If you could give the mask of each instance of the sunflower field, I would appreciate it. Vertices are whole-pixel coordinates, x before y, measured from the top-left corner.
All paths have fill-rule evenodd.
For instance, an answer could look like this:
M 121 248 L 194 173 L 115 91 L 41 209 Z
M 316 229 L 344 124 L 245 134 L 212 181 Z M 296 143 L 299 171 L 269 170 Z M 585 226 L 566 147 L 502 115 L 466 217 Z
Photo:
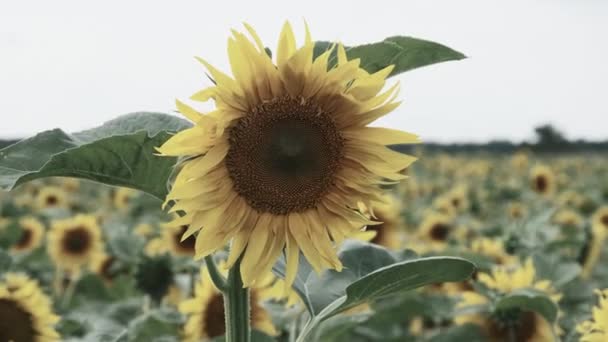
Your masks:
M 186 119 L 171 114 L 143 112 L 127 114 L 86 131 L 67 133 L 60 129 L 45 131 L 0 150 L 0 241 L 0 342 L 61 341 L 329 341 L 506 341 L 608 341 L 608 254 L 604 247 L 608 232 L 608 168 L 604 154 L 543 154 L 524 149 L 515 153 L 445 153 L 426 150 L 415 134 L 373 126 L 373 122 L 399 107 L 399 84 L 389 77 L 435 63 L 462 60 L 466 55 L 438 43 L 398 35 L 376 43 L 347 47 L 337 43 L 313 40 L 308 29 L 300 46 L 288 22 L 282 29 L 276 49 L 267 48 L 249 24 L 243 32 L 233 31 L 228 43 L 230 75 L 199 59 L 207 71 L 208 87 L 194 93 L 188 102 L 214 102 L 214 110 L 204 113 L 182 100 L 175 107 Z

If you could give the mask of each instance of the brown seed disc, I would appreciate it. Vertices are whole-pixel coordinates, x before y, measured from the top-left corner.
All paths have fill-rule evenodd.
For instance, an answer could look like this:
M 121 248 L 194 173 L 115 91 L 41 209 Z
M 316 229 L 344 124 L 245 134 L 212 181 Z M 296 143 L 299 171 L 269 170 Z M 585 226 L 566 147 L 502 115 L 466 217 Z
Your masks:
M 256 211 L 280 215 L 304 211 L 315 207 L 332 186 L 335 175 L 340 166 L 343 155 L 344 141 L 330 115 L 322 110 L 313 102 L 287 97 L 283 97 L 260 105 L 241 119 L 229 131 L 229 149 L 226 159 L 226 165 L 235 190 Z
M 62 242 L 64 252 L 74 255 L 81 255 L 86 253 L 90 247 L 91 243 L 92 243 L 90 233 L 88 230 L 82 227 L 78 227 L 70 230 L 64 235 Z

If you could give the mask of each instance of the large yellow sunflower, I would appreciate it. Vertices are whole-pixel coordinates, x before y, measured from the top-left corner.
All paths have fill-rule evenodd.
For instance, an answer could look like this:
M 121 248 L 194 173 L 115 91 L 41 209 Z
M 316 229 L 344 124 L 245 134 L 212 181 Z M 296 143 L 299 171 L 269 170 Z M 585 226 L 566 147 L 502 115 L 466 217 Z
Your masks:
M 27 252 L 35 249 L 41 245 L 44 236 L 45 228 L 43 224 L 37 219 L 33 217 L 24 217 L 19 220 L 19 224 L 21 228 L 21 235 L 18 241 L 11 247 L 14 252 Z
M 16 342 L 25 341 L 41 342 L 52 341 L 59 341 L 61 338 L 53 326 L 59 321 L 59 317 L 54 314 L 52 310 L 52 304 L 49 298 L 45 295 L 36 282 L 21 274 L 8 273 L 4 275 L 4 280 L 0 282 L 0 341 L 12 341 Z
M 201 280 L 196 284 L 194 297 L 186 300 L 180 303 L 179 308 L 180 312 L 188 316 L 183 332 L 183 342 L 196 341 L 207 341 L 225 334 L 225 324 L 223 294 L 215 288 L 208 272 L 206 268 L 201 270 Z M 250 314 L 252 327 L 265 333 L 271 335 L 276 335 L 276 330 L 273 325 L 269 313 L 259 304 L 263 297 L 263 289 L 259 288 L 252 288 L 250 294 L 251 313 Z M 268 275 L 262 281 L 264 285 L 268 285 Z
M 245 286 L 252 286 L 259 277 L 267 274 L 284 247 L 288 264 L 286 278 L 289 286 L 295 278 L 300 249 L 316 271 L 326 268 L 341 270 L 342 266 L 336 254 L 335 245 L 372 222 L 356 210 L 358 201 L 374 208 L 375 202 L 382 202 L 380 185 L 407 178 L 401 172 L 416 159 L 389 149 L 386 145 L 419 142 L 415 135 L 391 129 L 366 126 L 396 108 L 397 85 L 383 92 L 386 77 L 393 71 L 393 65 L 371 75 L 360 67 L 360 59 L 348 60 L 344 47 L 338 44 L 314 59 L 313 54 L 314 43 L 307 29 L 304 45 L 298 49 L 290 24 L 285 23 L 276 50 L 276 65 L 264 49 L 264 45 L 251 27 L 244 25 L 252 39 L 236 30 L 228 41 L 228 52 L 233 78 L 225 74 L 199 58 L 216 84 L 193 95 L 192 100 L 203 101 L 214 99 L 217 109 L 205 115 L 178 101 L 177 109 L 195 123 L 194 127 L 179 132 L 158 149 L 162 155 L 185 157 L 166 201 L 175 201 L 172 211 L 183 211 L 186 215 L 172 223 L 177 226 L 190 225 L 184 239 L 198 232 L 195 249 L 197 257 L 207 256 L 232 241 L 228 264 L 228 268 L 243 254 L 240 269 Z M 330 62 L 331 51 L 336 52 L 335 64 Z
M 603 342 L 608 341 L 608 291 L 606 289 L 602 291 L 596 290 L 599 298 L 599 302 L 597 306 L 593 308 L 592 314 L 592 318 L 579 324 L 576 329 L 581 335 L 580 342 Z
M 101 230 L 98 225 L 96 217 L 91 215 L 78 215 L 71 218 L 54 221 L 48 234 L 48 251 L 51 258 L 58 268 L 68 271 L 77 273 L 81 267 L 87 265 L 93 258 L 96 255 L 103 252 L 103 244 Z

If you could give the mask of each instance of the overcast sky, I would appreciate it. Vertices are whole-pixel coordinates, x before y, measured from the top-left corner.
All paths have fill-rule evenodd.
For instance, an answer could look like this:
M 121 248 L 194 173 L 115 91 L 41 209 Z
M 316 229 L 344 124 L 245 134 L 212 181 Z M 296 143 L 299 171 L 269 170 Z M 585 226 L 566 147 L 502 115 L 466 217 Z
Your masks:
M 437 41 L 465 53 L 469 58 L 463 61 L 445 63 L 412 71 L 397 77 L 402 84 L 403 105 L 379 124 L 417 133 L 428 141 L 483 141 L 496 138 L 519 140 L 531 138 L 534 125 L 551 121 L 571 138 L 608 139 L 608 0 L 489 0 L 311 1 L 150 1 L 117 0 L 91 1 L 1 1 L 0 6 L 0 137 L 19 137 L 55 127 L 71 132 L 95 126 L 120 114 L 143 110 L 169 112 L 174 110 L 174 98 L 184 99 L 208 83 L 202 68 L 192 57 L 198 54 L 228 72 L 225 44 L 231 28 L 241 28 L 242 21 L 253 24 L 267 45 L 274 49 L 283 20 L 290 19 L 299 37 L 303 38 L 303 18 L 309 23 L 314 40 L 339 40 L 349 45 L 377 41 L 392 35 L 406 35 Z

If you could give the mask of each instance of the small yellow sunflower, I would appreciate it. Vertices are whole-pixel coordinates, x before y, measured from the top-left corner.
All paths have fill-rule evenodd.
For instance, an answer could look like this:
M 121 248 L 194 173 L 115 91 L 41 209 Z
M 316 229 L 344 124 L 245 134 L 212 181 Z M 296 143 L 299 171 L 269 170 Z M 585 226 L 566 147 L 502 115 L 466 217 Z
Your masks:
M 418 232 L 419 238 L 427 244 L 428 250 L 437 251 L 443 250 L 446 246 L 448 241 L 454 230 L 454 227 L 451 219 L 447 216 L 443 214 L 431 212 L 425 216 L 419 227 Z
M 141 223 L 134 227 L 133 233 L 134 231 L 135 235 L 137 235 L 144 238 L 150 237 L 154 233 L 154 229 L 153 228 L 150 224 L 146 223 Z
M 214 287 L 208 272 L 206 269 L 201 269 L 201 280 L 196 284 L 194 297 L 186 300 L 180 303 L 179 308 L 180 312 L 188 316 L 187 321 L 184 327 L 183 338 L 183 342 L 196 341 L 205 341 L 225 335 L 224 303 L 222 293 Z M 272 323 L 269 313 L 260 305 L 259 301 L 263 299 L 258 288 L 251 288 L 250 294 L 251 320 L 252 327 L 269 335 L 276 335 L 277 332 Z M 220 265 L 220 269 L 224 269 L 226 265 Z
M 585 197 L 581 194 L 571 190 L 562 192 L 557 199 L 557 204 L 564 207 L 580 208 L 585 201 Z
M 580 227 L 584 224 L 584 220 L 582 216 L 574 210 L 568 209 L 563 209 L 554 214 L 553 222 L 558 225 L 562 226 L 573 227 L 575 228 Z
M 468 190 L 466 186 L 462 185 L 456 187 L 450 191 L 446 194 L 447 200 L 451 205 L 456 212 L 462 212 L 468 210 L 469 206 L 468 195 Z
M 37 219 L 33 217 L 24 217 L 19 220 L 19 224 L 21 228 L 21 235 L 19 239 L 16 244 L 12 246 L 12 251 L 17 252 L 26 252 L 31 251 L 39 247 L 41 244 L 44 236 L 45 228 L 44 224 Z
M 529 162 L 528 154 L 527 153 L 522 151 L 517 151 L 511 158 L 510 162 L 512 167 L 519 172 L 523 173 L 528 168 Z
M 91 259 L 89 265 L 91 271 L 99 276 L 103 279 L 106 284 L 111 284 L 118 274 L 118 273 L 114 268 L 118 260 L 115 257 L 104 252 L 96 253 Z
M 232 241 L 228 264 L 230 268 L 242 254 L 240 269 L 245 286 L 252 286 L 258 278 L 268 273 L 284 247 L 287 261 L 287 286 L 295 280 L 300 249 L 317 273 L 326 268 L 341 270 L 342 266 L 336 252 L 336 244 L 373 222 L 357 211 L 357 202 L 373 207 L 372 202 L 381 202 L 382 184 L 395 183 L 407 177 L 401 173 L 417 158 L 388 149 L 387 145 L 417 143 L 416 135 L 390 129 L 366 126 L 397 108 L 400 102 L 395 102 L 398 84 L 383 92 L 386 78 L 392 73 L 393 65 L 370 75 L 361 67 L 359 59 L 348 60 L 344 47 L 338 45 L 313 58 L 314 43 L 307 29 L 304 45 L 298 49 L 290 23 L 285 23 L 276 50 L 276 63 L 269 57 L 261 40 L 249 25 L 244 25 L 252 39 L 236 30 L 228 41 L 228 52 L 233 78 L 223 73 L 199 57 L 216 84 L 193 95 L 192 100 L 202 101 L 215 100 L 216 109 L 205 115 L 178 101 L 177 109 L 195 123 L 194 127 L 179 132 L 157 149 L 162 155 L 184 157 L 166 202 L 175 201 L 172 211 L 182 211 L 187 214 L 174 222 L 176 226 L 190 225 L 185 238 L 197 233 L 195 250 L 198 259 L 210 254 Z M 332 52 L 336 52 L 336 65 L 328 63 Z
M 164 254 L 169 252 L 169 247 L 163 237 L 155 237 L 157 238 L 150 239 L 145 246 L 144 249 L 145 254 L 149 256 L 156 256 Z
M 401 218 L 400 207 L 400 202 L 393 196 L 384 196 L 385 202 L 373 207 L 373 213 L 371 213 L 365 207 L 364 212 L 371 219 L 382 223 L 367 226 L 366 230 L 356 234 L 354 237 L 380 245 L 390 249 L 397 249 L 401 247 L 402 243 L 402 236 L 401 232 L 403 228 L 403 222 Z
M 600 259 L 608 233 L 608 207 L 605 206 L 600 208 L 593 214 L 592 219 L 591 240 L 589 245 L 589 249 L 584 261 L 582 275 L 581 273 L 583 279 L 588 279 L 592 274 L 595 267 Z
M 496 342 L 509 341 L 509 334 L 515 334 L 515 341 L 528 342 L 544 342 L 557 340 L 554 331 L 560 331 L 557 326 L 553 326 L 537 313 L 526 311 L 512 312 L 506 317 L 496 317 L 477 313 L 473 314 L 461 314 L 455 318 L 455 323 L 459 325 L 469 323 L 479 325 L 489 341 Z M 478 280 L 487 287 L 504 295 L 520 289 L 531 288 L 546 293 L 556 304 L 561 298 L 561 294 L 556 291 L 548 280 L 537 280 L 536 271 L 531 259 L 527 259 L 522 267 L 517 268 L 500 266 L 493 269 L 491 274 L 483 273 L 478 273 Z M 466 291 L 461 294 L 461 299 L 457 306 L 459 308 L 473 307 L 490 303 L 490 298 L 473 291 Z
M 517 268 L 505 266 L 500 266 L 493 269 L 491 274 L 483 273 L 479 273 L 478 280 L 489 288 L 505 294 L 507 294 L 519 289 L 530 288 L 546 293 L 556 304 L 561 298 L 561 294 L 554 289 L 550 281 L 546 280 L 538 280 L 535 267 L 531 259 L 527 259 L 522 266 Z
M 597 209 L 592 218 L 592 224 L 593 230 L 600 234 L 600 233 L 604 234 L 608 233 L 608 206 L 604 206 L 598 209 Z
M 60 186 L 68 192 L 76 192 L 79 190 L 80 186 L 80 180 L 76 178 L 66 177 L 62 177 L 58 179 L 59 181 Z
M 548 166 L 542 165 L 536 165 L 531 171 L 531 186 L 534 191 L 544 196 L 551 196 L 555 192 L 556 184 L 555 180 L 555 176 L 553 172 Z
M 511 202 L 508 207 L 508 213 L 510 218 L 516 220 L 518 220 L 524 218 L 527 214 L 527 210 L 525 206 L 520 202 Z
M 121 187 L 113 189 L 112 196 L 113 203 L 115 208 L 122 210 L 128 209 L 131 203 L 133 198 L 137 195 L 137 191 L 129 188 Z
M 53 313 L 52 304 L 50 300 L 43 292 L 36 281 L 29 279 L 26 275 L 11 273 L 4 274 L 4 281 L 0 281 L 0 341 L 12 341 L 16 342 L 24 341 L 43 342 L 60 341 L 60 336 L 54 328 L 54 325 L 59 321 L 59 317 Z
M 592 314 L 592 318 L 579 324 L 576 329 L 581 336 L 579 342 L 603 342 L 608 341 L 608 289 L 601 290 L 603 291 L 596 290 L 599 300 L 597 306 L 593 308 Z
M 97 223 L 96 217 L 91 215 L 78 215 L 71 218 L 54 221 L 48 234 L 48 251 L 51 258 L 58 268 L 77 273 L 81 267 L 86 265 L 91 261 L 94 256 L 103 251 L 103 244 L 101 230 Z
M 58 208 L 65 208 L 69 205 L 67 193 L 61 187 L 53 186 L 45 186 L 40 189 L 37 194 L 35 200 L 37 209 Z
M 517 257 L 509 254 L 505 251 L 504 247 L 504 243 L 500 240 L 496 239 L 484 238 L 478 238 L 473 240 L 470 247 L 471 252 L 486 256 L 492 259 L 496 264 L 501 265 L 511 265 L 517 262 Z
M 163 227 L 162 234 L 162 238 L 168 250 L 172 253 L 177 256 L 195 256 L 195 247 L 196 239 L 192 234 L 186 238 L 184 234 L 188 231 L 189 225 L 174 226 L 169 224 Z

